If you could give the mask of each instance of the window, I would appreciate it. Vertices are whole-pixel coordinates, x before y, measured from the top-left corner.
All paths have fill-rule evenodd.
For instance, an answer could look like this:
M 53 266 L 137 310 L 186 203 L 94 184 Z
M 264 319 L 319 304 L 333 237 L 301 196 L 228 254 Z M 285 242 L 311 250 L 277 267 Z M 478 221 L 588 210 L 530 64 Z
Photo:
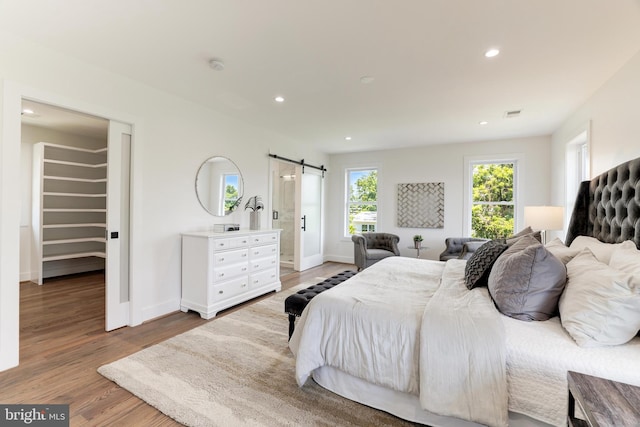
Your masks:
M 471 237 L 492 238 L 506 237 L 513 234 L 516 208 L 515 185 L 516 161 L 499 161 L 493 162 L 470 162 L 471 186 Z
M 239 193 L 238 188 L 238 181 L 239 179 L 237 174 L 225 174 L 224 177 L 224 208 L 225 213 L 230 212 L 234 206 L 238 203 L 238 197 Z
M 350 235 L 366 231 L 375 231 L 377 223 L 377 169 L 370 169 L 347 169 L 346 174 L 347 191 L 346 192 L 346 208 L 345 212 L 346 220 L 346 235 Z
M 567 143 L 566 148 L 565 177 L 566 188 L 565 189 L 565 224 L 568 224 L 571 217 L 580 183 L 590 179 L 589 141 L 589 123 L 587 123 L 584 130 Z

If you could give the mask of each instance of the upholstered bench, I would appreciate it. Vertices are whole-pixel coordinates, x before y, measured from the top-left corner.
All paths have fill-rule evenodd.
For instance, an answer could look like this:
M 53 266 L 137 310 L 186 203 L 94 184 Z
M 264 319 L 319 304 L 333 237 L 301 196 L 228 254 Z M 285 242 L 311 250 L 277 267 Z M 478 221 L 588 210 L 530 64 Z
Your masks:
M 291 295 L 285 299 L 285 313 L 287 313 L 289 317 L 289 339 L 293 333 L 295 326 L 295 318 L 300 316 L 307 305 L 315 296 L 343 282 L 357 273 L 356 271 L 348 270 L 326 279 L 323 281 L 309 287 L 301 290 L 296 293 Z

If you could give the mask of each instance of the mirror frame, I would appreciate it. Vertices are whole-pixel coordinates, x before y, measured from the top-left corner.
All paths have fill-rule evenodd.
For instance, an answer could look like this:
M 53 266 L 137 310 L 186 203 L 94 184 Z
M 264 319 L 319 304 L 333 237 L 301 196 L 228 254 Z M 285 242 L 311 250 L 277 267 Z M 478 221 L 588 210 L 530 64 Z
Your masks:
M 200 166 L 197 171 L 195 179 L 195 184 L 194 186 L 197 200 L 206 212 L 213 216 L 220 217 L 226 216 L 234 212 L 240 206 L 244 193 L 244 178 L 238 166 L 230 159 L 224 156 L 211 156 L 204 161 Z M 222 159 L 228 162 L 234 167 L 237 172 L 238 178 L 238 198 L 235 204 L 227 211 L 225 208 L 224 215 L 221 215 L 217 212 L 212 212 L 210 208 L 204 203 L 200 193 L 198 184 L 201 177 L 201 173 L 206 165 L 210 164 L 215 159 Z M 224 203 L 224 200 L 220 201 Z M 223 197 L 224 192 L 221 196 Z

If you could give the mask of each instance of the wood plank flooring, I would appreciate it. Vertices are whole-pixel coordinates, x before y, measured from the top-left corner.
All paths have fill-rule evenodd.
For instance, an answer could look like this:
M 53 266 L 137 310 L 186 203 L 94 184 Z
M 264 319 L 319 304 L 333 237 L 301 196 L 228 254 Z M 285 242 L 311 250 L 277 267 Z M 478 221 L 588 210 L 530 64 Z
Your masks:
M 179 424 L 97 373 L 97 368 L 205 323 L 198 314 L 177 312 L 135 327 L 122 328 L 108 333 L 104 331 L 104 276 L 100 272 L 50 279 L 42 286 L 27 282 L 20 284 L 20 366 L 0 373 L 0 404 L 70 404 L 70 426 L 175 426 Z M 327 277 L 348 269 L 356 269 L 352 264 L 326 263 L 301 273 L 296 272 L 281 277 L 283 290 L 320 277 Z M 220 313 L 210 321 L 267 297 L 272 294 L 267 295 Z M 288 327 L 287 315 L 283 311 L 282 326 L 285 331 Z

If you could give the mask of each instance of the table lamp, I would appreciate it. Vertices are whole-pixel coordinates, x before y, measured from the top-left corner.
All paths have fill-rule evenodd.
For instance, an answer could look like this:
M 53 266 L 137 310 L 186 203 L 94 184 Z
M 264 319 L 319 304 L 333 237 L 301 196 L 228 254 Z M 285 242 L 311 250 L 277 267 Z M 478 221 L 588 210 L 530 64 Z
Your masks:
M 541 231 L 542 245 L 546 244 L 546 231 L 553 230 L 563 230 L 564 208 L 560 206 L 526 206 L 524 209 L 524 214 L 525 226 L 530 226 L 532 229 Z

